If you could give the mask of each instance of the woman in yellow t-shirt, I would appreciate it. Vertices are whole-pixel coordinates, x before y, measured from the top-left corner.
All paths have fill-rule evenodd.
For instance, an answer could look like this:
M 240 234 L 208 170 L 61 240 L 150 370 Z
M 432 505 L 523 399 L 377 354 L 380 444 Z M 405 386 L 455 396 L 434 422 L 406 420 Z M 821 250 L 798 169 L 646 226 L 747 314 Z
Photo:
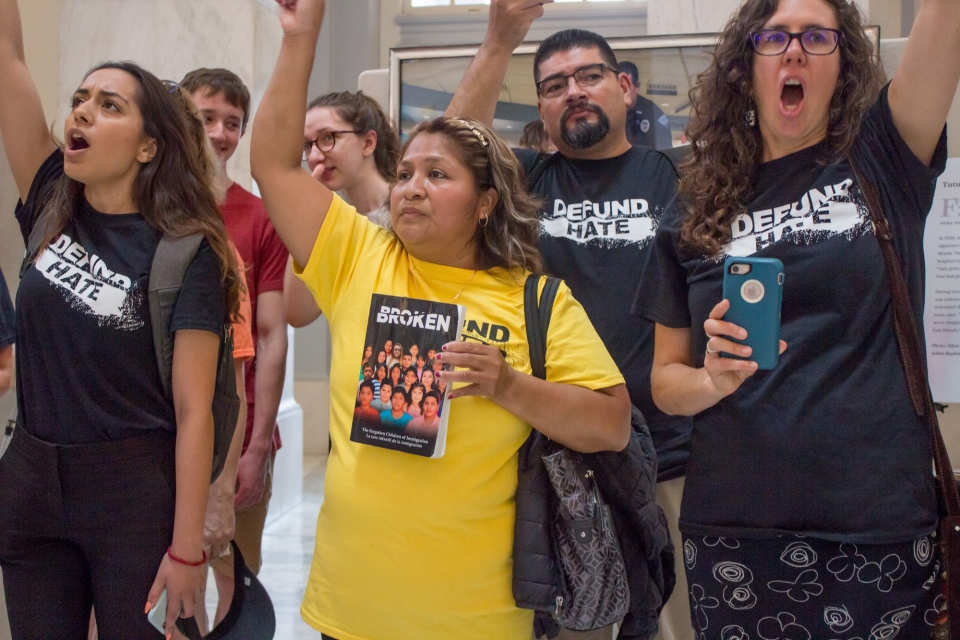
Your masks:
M 491 640 L 530 640 L 533 612 L 517 609 L 511 593 L 511 566 L 518 454 L 532 427 L 570 448 L 586 452 L 622 449 L 628 443 L 630 406 L 623 379 L 581 307 L 564 285 L 557 295 L 547 342 L 547 381 L 532 377 L 524 321 L 524 280 L 539 269 L 537 203 L 526 194 L 518 162 L 504 142 L 480 123 L 441 117 L 418 126 L 405 144 L 390 201 L 392 233 L 368 221 L 301 168 L 301 125 L 323 7 L 321 0 L 285 0 L 279 4 L 284 36 L 280 57 L 253 124 L 252 168 L 273 223 L 292 254 L 296 270 L 330 322 L 333 345 L 330 398 L 332 443 L 310 577 L 300 612 L 309 624 L 336 640 Z M 429 299 L 466 306 L 464 341 L 438 346 L 436 357 L 457 371 L 437 371 L 438 381 L 451 388 L 450 401 L 439 410 L 450 415 L 445 456 L 431 459 L 349 441 L 356 396 L 357 354 L 362 354 L 373 293 Z

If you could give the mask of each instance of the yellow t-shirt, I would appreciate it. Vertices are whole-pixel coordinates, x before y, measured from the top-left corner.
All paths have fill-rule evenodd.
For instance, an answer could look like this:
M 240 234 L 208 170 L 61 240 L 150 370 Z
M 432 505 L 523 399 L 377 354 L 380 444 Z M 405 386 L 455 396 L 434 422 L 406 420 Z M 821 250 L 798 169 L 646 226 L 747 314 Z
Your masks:
M 317 525 L 315 553 L 301 611 L 306 622 L 339 640 L 530 640 L 533 612 L 516 608 L 511 589 L 513 534 L 518 451 L 530 433 L 530 426 L 489 400 L 469 397 L 451 400 L 446 454 L 438 460 L 350 442 L 357 382 L 358 355 L 362 354 L 372 294 L 378 293 L 453 302 L 467 306 L 464 338 L 499 346 L 511 367 L 531 373 L 525 332 L 522 278 L 448 267 L 414 260 L 394 236 L 374 225 L 337 197 L 333 202 L 305 268 L 299 273 L 330 323 L 333 345 L 330 387 L 332 450 L 326 471 L 325 494 Z M 579 304 L 564 284 L 557 295 L 548 337 L 547 372 L 550 381 L 579 385 L 594 390 L 622 384 L 624 380 Z

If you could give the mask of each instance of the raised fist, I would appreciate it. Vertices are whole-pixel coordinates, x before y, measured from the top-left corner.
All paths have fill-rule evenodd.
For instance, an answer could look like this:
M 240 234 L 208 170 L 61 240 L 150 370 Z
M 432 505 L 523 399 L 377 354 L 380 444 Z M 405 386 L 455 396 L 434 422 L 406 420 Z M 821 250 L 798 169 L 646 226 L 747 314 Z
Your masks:
M 279 7 L 280 22 L 285 36 L 291 36 L 305 33 L 318 34 L 322 24 L 325 5 L 325 0 L 276 0 Z

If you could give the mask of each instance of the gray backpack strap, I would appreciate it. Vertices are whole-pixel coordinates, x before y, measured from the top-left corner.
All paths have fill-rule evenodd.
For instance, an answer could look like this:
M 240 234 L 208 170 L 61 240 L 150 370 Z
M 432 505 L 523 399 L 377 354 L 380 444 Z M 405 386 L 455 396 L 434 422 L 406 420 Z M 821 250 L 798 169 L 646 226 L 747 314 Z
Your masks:
M 154 345 L 163 391 L 167 398 L 172 398 L 172 373 L 173 337 L 170 330 L 173 314 L 186 271 L 196 254 L 203 238 L 202 234 L 197 233 L 179 238 L 175 238 L 165 235 L 161 239 L 153 259 L 149 276 L 148 297 Z

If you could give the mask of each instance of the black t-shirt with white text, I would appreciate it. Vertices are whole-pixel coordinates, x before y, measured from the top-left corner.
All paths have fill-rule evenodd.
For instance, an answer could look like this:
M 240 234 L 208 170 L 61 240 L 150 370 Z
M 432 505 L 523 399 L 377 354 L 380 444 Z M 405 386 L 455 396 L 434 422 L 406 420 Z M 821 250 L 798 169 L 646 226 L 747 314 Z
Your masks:
M 658 453 L 658 477 L 661 481 L 682 475 L 687 458 L 690 427 L 689 418 L 666 416 L 654 405 L 650 390 L 650 374 L 653 356 L 654 324 L 630 314 L 630 307 L 651 242 L 664 209 L 676 194 L 677 176 L 672 164 L 661 154 L 649 148 L 631 147 L 629 151 L 617 157 L 598 160 L 578 160 L 565 157 L 558 153 L 542 160 L 544 167 L 533 168 L 539 158 L 536 152 L 520 149 L 514 150 L 528 176 L 534 172 L 533 194 L 544 199 L 540 214 L 541 232 L 539 245 L 547 272 L 563 279 L 581 304 L 624 377 L 632 402 L 646 417 Z
M 0 272 L 0 350 L 15 343 L 16 335 L 15 312 L 8 288 L 2 272 Z
M 56 444 L 90 443 L 123 439 L 154 429 L 175 430 L 174 408 L 163 394 L 154 348 L 147 296 L 149 271 L 161 234 L 137 214 L 104 214 L 95 210 L 81 196 L 65 229 L 42 252 L 34 264 L 24 274 L 17 293 L 17 333 L 18 341 L 17 394 L 20 424 L 34 437 Z M 171 330 L 198 329 L 220 334 L 225 316 L 225 298 L 218 258 L 206 240 L 187 269 L 172 319 Z M 17 205 L 16 214 L 25 244 L 41 210 L 46 194 L 63 173 L 63 154 L 58 150 L 47 159 L 36 175 L 26 202 Z
M 885 266 L 864 198 L 848 161 L 830 160 L 825 142 L 759 166 L 746 212 L 733 220 L 733 237 L 718 257 L 706 257 L 679 245 L 679 229 L 686 211 L 674 206 L 662 222 L 637 294 L 635 312 L 670 328 L 691 328 L 695 366 L 702 366 L 707 339 L 702 326 L 712 308 L 722 300 L 723 260 L 728 256 L 778 258 L 785 266 L 780 337 L 789 344 L 775 369 L 754 373 L 735 393 L 695 416 L 680 523 L 685 534 L 763 538 L 787 532 L 840 541 L 865 543 L 906 542 L 931 533 L 937 521 L 929 430 L 912 410 L 893 326 L 893 310 Z M 865 177 L 875 186 L 892 230 L 918 323 L 921 328 L 924 286 L 923 232 L 938 176 L 945 167 L 946 137 L 942 138 L 929 168 L 916 158 L 895 128 L 885 89 L 866 115 L 852 153 Z

